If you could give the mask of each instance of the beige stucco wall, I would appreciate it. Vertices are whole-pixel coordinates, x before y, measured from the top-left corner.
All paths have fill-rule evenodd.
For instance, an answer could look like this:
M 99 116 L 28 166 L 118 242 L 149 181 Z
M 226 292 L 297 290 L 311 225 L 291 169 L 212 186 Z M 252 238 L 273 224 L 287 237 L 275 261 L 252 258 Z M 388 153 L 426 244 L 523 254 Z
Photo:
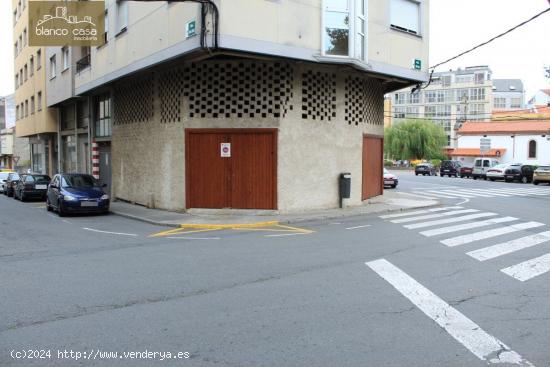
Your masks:
M 293 96 L 290 103 L 294 106 L 285 117 L 249 118 L 188 118 L 189 105 L 185 97 L 181 99 L 182 118 L 180 122 L 160 122 L 160 98 L 155 98 L 153 118 L 149 122 L 118 124 L 113 125 L 112 148 L 112 159 L 113 197 L 169 210 L 185 210 L 185 145 L 184 140 L 185 128 L 278 128 L 277 183 L 278 210 L 284 212 L 338 207 L 338 175 L 343 172 L 350 172 L 352 176 L 352 195 L 348 205 L 360 205 L 362 184 L 362 143 L 364 134 L 383 135 L 383 117 L 379 113 L 380 121 L 376 124 L 366 123 L 350 124 L 344 120 L 345 100 L 345 77 L 351 74 L 359 77 L 359 72 L 333 67 L 319 67 L 311 64 L 303 65 L 294 64 Z M 336 117 L 330 121 L 302 119 L 302 73 L 307 70 L 336 73 Z M 382 110 L 383 94 L 378 90 L 379 99 L 373 100 Z

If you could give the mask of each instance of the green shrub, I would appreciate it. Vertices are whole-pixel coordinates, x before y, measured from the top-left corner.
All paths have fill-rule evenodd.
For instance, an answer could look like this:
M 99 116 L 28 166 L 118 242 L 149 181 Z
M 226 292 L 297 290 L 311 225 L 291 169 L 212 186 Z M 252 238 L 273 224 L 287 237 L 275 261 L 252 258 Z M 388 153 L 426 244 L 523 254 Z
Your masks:
M 394 164 L 394 162 L 390 160 L 385 160 L 384 162 L 384 166 L 387 167 L 392 167 Z
M 434 167 L 439 168 L 441 165 L 442 161 L 439 159 L 434 159 L 430 160 L 430 162 Z

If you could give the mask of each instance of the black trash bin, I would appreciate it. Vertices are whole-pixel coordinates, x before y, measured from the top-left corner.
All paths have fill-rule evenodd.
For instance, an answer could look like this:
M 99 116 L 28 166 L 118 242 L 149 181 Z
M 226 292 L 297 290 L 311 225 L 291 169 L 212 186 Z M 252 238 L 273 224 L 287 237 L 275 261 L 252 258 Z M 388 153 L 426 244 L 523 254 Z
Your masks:
M 343 205 L 343 199 L 349 199 L 351 195 L 351 173 L 341 173 L 339 177 L 339 184 L 340 206 L 342 209 Z

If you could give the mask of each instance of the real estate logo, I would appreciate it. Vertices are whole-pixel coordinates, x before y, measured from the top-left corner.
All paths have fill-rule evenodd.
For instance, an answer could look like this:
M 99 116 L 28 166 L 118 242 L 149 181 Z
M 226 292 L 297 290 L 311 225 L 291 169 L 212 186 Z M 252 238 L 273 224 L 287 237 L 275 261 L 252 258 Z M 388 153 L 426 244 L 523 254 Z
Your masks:
M 98 46 L 103 44 L 105 4 L 104 1 L 86 1 L 82 2 L 68 1 L 29 1 L 29 46 Z

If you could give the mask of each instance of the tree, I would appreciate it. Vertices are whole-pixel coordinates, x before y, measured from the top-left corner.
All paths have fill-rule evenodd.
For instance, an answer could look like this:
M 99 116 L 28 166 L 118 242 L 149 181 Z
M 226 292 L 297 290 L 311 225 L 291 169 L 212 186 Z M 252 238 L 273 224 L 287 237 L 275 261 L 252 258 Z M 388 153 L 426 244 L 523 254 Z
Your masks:
M 385 135 L 384 150 L 390 157 L 401 160 L 405 159 L 409 160 L 414 159 L 444 159 L 443 149 L 447 144 L 447 137 L 445 131 L 440 125 L 428 120 L 408 120 L 385 129 Z

